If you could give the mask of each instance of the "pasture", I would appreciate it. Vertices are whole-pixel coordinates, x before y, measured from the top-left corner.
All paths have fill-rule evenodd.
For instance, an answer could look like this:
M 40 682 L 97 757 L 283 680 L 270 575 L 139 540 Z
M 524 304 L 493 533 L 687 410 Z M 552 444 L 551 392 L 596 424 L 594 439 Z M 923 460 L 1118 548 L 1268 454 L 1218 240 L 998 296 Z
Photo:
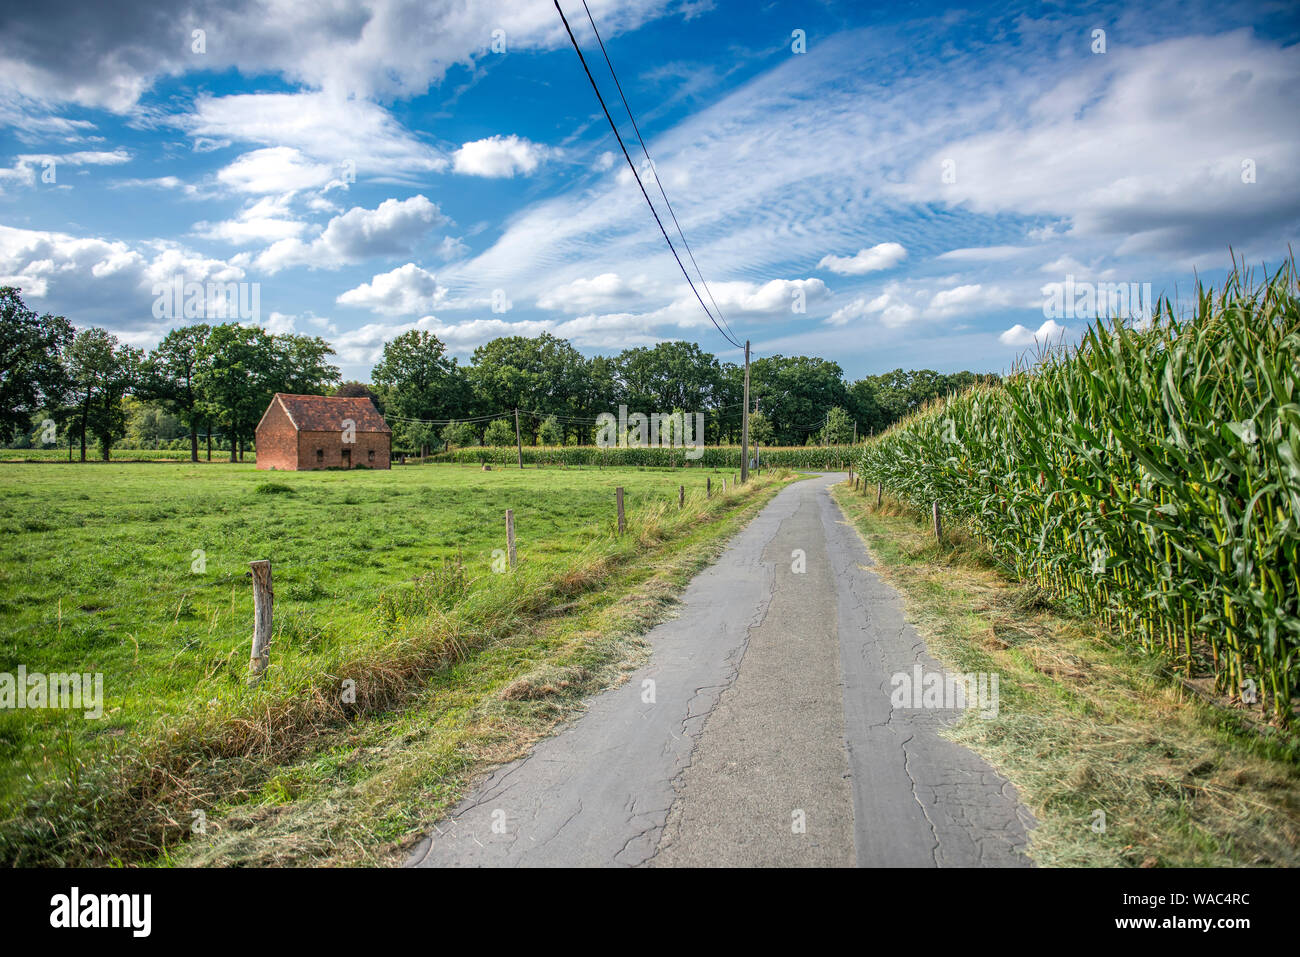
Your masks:
M 510 624 L 490 608 L 553 604 L 546 583 L 643 552 L 673 528 L 711 520 L 744 494 L 719 494 L 721 472 L 628 469 L 494 469 L 431 465 L 379 471 L 260 473 L 251 465 L 138 464 L 118 466 L 11 465 L 0 470 L 0 515 L 8 532 L 0 541 L 0 671 L 103 673 L 104 717 L 87 721 L 78 710 L 0 710 L 0 801 L 11 820 L 18 800 L 43 781 L 75 781 L 98 758 L 180 725 L 212 729 L 253 709 L 309 698 L 361 660 L 374 672 L 391 659 L 408 656 L 434 620 L 462 619 L 456 642 L 468 642 L 464 622 L 479 622 L 487 635 Z M 249 561 L 271 560 L 276 602 L 270 671 L 258 689 L 249 688 L 247 671 L 253 616 Z M 492 550 L 505 548 L 504 510 L 513 508 L 520 564 L 515 574 L 494 574 Z M 615 487 L 625 488 L 629 534 L 616 538 Z M 678 485 L 688 484 L 686 509 L 678 508 Z M 713 476 L 715 495 L 705 501 L 705 475 Z

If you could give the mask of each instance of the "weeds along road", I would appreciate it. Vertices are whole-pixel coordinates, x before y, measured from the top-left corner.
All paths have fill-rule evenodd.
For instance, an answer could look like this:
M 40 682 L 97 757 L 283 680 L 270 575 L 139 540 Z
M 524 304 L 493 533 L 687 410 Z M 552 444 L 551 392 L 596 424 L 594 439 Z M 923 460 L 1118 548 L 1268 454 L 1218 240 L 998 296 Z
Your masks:
M 535 747 L 529 756 L 495 770 L 413 851 L 410 866 L 1016 866 L 1030 863 L 1023 853 L 1031 820 L 1010 785 L 974 753 L 937 735 L 959 716 L 955 710 L 891 708 L 891 676 L 941 670 L 903 616 L 901 598 L 869 569 L 871 558 L 827 491 L 843 474 L 829 474 L 794 483 L 775 498 L 685 590 L 679 616 L 651 630 L 651 660 L 622 685 L 595 697 L 580 718 Z

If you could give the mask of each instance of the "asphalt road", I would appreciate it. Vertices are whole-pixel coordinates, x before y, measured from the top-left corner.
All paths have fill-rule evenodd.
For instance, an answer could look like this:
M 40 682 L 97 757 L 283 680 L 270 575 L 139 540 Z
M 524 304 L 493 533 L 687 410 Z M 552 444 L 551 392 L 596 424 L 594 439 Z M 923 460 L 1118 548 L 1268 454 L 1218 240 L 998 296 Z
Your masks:
M 774 499 L 685 590 L 679 615 L 650 632 L 651 660 L 624 684 L 592 699 L 587 710 L 559 733 L 538 743 L 527 757 L 493 771 L 414 851 L 408 866 L 1025 866 L 1026 831 L 1034 823 L 1010 784 L 974 753 L 937 735 L 961 713 L 952 707 L 893 707 L 890 698 L 900 675 L 940 676 L 942 670 L 904 619 L 900 597 L 870 570 L 871 558 L 827 491 L 843 474 L 831 474 L 792 484 Z

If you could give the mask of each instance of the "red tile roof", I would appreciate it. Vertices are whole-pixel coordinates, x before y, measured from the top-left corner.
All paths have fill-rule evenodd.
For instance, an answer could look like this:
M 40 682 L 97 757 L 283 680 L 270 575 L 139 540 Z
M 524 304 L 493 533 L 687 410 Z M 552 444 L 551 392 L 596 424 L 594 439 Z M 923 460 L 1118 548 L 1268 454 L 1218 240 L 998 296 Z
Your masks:
M 337 397 L 310 395 L 297 395 L 277 393 L 272 401 L 279 402 L 297 429 L 306 432 L 342 432 L 344 419 L 351 419 L 355 424 L 356 431 L 387 433 L 391 430 L 368 397 Z

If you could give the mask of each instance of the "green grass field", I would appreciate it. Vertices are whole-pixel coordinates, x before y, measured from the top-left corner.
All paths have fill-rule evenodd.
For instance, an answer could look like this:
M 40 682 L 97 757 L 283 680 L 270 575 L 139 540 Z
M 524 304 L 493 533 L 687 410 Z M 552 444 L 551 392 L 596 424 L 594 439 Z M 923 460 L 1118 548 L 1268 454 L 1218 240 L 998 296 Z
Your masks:
M 0 671 L 103 673 L 105 717 L 87 721 L 79 711 L 0 710 L 0 817 L 21 822 L 32 810 L 19 804 L 53 781 L 73 792 L 107 786 L 80 781 L 107 760 L 138 764 L 142 740 L 154 755 L 185 738 L 185 758 L 251 754 L 243 727 L 263 708 L 288 740 L 335 712 L 311 704 L 343 674 L 362 675 L 361 706 L 391 707 L 400 686 L 553 608 L 620 563 L 630 564 L 664 537 L 688 534 L 691 522 L 712 522 L 743 496 L 717 494 L 720 475 L 702 470 L 494 469 L 454 466 L 405 467 L 386 471 L 268 473 L 247 465 L 142 464 L 118 467 L 15 465 L 0 469 L 0 513 L 11 532 L 0 541 Z M 248 663 L 253 616 L 248 561 L 266 558 L 273 562 L 275 617 L 270 669 L 259 688 L 248 687 Z M 505 547 L 504 509 L 514 510 L 520 568 L 513 574 L 494 574 L 492 550 Z M 624 486 L 630 533 L 620 540 L 615 535 L 615 486 Z M 687 509 L 679 511 L 676 496 L 679 484 L 688 484 Z M 705 502 L 705 475 L 714 477 L 715 495 Z

